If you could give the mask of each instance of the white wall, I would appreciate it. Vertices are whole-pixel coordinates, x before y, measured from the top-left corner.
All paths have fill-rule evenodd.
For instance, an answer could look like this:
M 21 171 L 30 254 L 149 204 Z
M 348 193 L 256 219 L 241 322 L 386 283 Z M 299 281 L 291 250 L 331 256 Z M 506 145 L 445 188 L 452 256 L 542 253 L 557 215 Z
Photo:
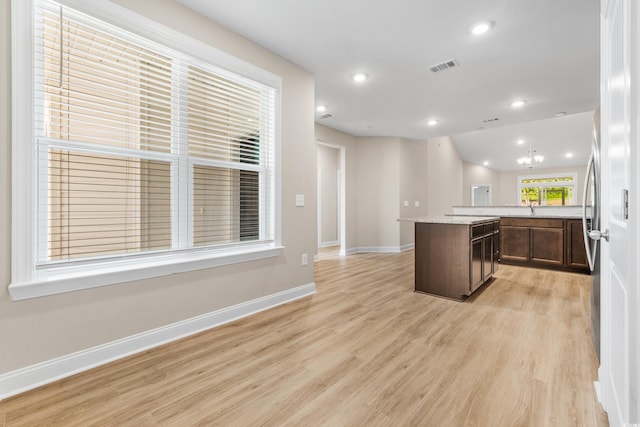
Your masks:
M 313 265 L 301 266 L 301 253 L 313 254 L 316 250 L 316 150 L 314 134 L 314 80 L 310 73 L 255 44 L 194 13 L 171 0 L 115 0 L 121 5 L 265 69 L 282 77 L 282 243 L 286 247 L 280 257 L 232 265 L 17 302 L 10 301 L 7 288 L 10 281 L 11 259 L 11 151 L 10 48 L 10 0 L 0 0 L 0 94 L 0 168 L 0 375 L 34 364 L 89 348 L 254 299 L 313 282 Z M 305 194 L 306 207 L 295 208 L 295 194 Z
M 320 247 L 332 245 L 339 241 L 338 218 L 338 193 L 339 151 L 338 149 L 318 144 L 317 148 L 318 160 L 318 186 L 320 206 L 318 219 L 320 232 L 320 239 L 319 243 Z

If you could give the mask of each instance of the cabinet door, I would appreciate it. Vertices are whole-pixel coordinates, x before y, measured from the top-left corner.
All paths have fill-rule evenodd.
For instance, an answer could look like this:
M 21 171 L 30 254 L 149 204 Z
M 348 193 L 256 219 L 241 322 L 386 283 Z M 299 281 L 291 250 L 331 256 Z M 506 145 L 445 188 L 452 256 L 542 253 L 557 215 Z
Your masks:
M 470 292 L 472 292 L 480 286 L 483 282 L 483 271 L 482 271 L 484 255 L 483 252 L 483 246 L 484 238 L 479 238 L 471 241 L 470 256 Z
M 483 282 L 488 280 L 493 274 L 493 234 L 484 237 L 483 248 Z
M 500 240 L 501 233 L 500 235 L 499 229 L 493 236 L 493 273 L 497 273 L 499 266 L 499 261 L 501 256 L 500 245 Z
M 566 228 L 567 250 L 567 267 L 583 268 L 587 269 L 589 268 L 587 259 L 582 226 L 582 220 L 567 220 Z
M 519 261 L 529 261 L 530 244 L 529 227 L 522 227 L 505 226 L 501 226 L 501 248 L 501 259 Z
M 562 266 L 564 263 L 564 228 L 531 228 L 531 253 L 531 261 L 538 263 L 548 264 Z

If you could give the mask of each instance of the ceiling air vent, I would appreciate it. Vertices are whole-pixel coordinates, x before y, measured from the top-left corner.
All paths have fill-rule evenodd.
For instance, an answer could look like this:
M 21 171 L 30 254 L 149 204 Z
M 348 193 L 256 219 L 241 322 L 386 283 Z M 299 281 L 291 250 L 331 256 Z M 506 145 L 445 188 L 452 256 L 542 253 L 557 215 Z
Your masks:
M 499 118 L 497 117 L 493 117 L 495 118 L 491 118 L 483 120 L 483 123 L 491 123 L 499 121 Z
M 325 114 L 319 117 L 319 119 L 328 119 L 332 117 L 332 114 L 326 113 L 328 114 Z
M 459 64 L 456 59 L 452 59 L 431 66 L 429 67 L 432 72 L 437 72 L 451 68 L 459 66 Z

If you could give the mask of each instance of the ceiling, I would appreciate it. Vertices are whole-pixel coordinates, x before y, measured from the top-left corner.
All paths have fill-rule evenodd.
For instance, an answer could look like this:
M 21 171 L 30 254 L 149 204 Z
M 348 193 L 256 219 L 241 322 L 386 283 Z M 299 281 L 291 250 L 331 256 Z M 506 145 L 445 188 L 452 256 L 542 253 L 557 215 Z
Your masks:
M 530 142 L 539 154 L 545 154 L 545 167 L 551 167 L 557 153 L 574 152 L 572 160 L 559 156 L 558 164 L 585 164 L 590 148 L 591 114 L 573 115 L 594 111 L 599 104 L 599 0 L 360 0 L 177 0 L 183 4 L 312 72 L 315 77 L 316 105 L 326 105 L 326 112 L 316 114 L 316 122 L 358 136 L 393 136 L 420 140 L 441 136 L 452 136 L 462 159 L 475 163 L 490 162 L 489 167 L 501 170 L 518 169 L 515 158 L 525 155 Z M 491 21 L 494 25 L 491 31 L 479 36 L 472 36 L 467 29 L 477 21 Z M 430 66 L 454 58 L 459 66 L 433 73 Z M 355 83 L 351 77 L 359 71 L 368 74 L 367 82 Z M 526 101 L 523 107 L 514 108 L 509 104 L 518 98 Z M 514 135 L 526 140 L 526 149 L 514 143 Z M 439 121 L 434 127 L 426 124 L 431 118 Z M 554 117 L 560 111 L 568 114 L 563 117 Z

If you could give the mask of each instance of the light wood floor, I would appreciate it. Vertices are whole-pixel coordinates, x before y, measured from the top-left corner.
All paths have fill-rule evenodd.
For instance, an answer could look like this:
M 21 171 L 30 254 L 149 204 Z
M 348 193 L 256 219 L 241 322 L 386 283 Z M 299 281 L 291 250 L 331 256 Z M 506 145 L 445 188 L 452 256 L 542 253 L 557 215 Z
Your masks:
M 318 294 L 76 376 L 0 402 L 0 426 L 160 425 L 283 426 L 607 426 L 607 419 L 596 400 L 592 382 L 596 377 L 597 362 L 589 338 L 588 306 L 589 276 L 502 266 L 496 279 L 463 304 L 413 292 L 413 251 L 400 254 L 367 254 L 321 261 L 315 264 Z

